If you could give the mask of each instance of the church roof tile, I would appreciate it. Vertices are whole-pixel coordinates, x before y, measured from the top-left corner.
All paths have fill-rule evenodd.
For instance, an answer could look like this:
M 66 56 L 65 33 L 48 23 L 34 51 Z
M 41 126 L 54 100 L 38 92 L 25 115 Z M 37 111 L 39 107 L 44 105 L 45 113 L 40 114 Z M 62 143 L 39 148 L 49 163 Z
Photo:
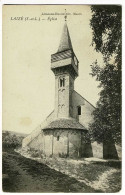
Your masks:
M 84 130 L 88 130 L 86 128 L 77 121 L 74 119 L 65 119 L 61 118 L 63 119 L 59 118 L 61 119 L 57 119 L 53 121 L 44 128 L 42 129 L 71 129 Z

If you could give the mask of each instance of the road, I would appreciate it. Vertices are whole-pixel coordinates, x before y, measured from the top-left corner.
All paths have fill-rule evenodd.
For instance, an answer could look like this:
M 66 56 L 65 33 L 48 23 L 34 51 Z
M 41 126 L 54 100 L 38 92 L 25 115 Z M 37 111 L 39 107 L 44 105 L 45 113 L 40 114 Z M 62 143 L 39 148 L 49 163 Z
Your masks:
M 78 182 L 77 180 L 59 172 L 49 168 L 49 167 L 43 164 L 30 159 L 28 159 L 15 152 L 11 149 L 5 152 L 4 150 L 3 155 L 3 191 L 6 192 L 99 192 L 94 190 L 94 189 L 89 187 L 83 183 Z

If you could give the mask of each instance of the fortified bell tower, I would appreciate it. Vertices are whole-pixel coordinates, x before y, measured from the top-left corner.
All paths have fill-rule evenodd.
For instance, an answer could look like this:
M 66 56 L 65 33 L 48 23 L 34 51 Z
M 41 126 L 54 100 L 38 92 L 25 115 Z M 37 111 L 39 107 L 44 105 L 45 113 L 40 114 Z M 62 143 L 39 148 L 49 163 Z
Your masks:
M 51 70 L 54 72 L 55 76 L 55 113 L 57 118 L 67 118 L 72 117 L 72 93 L 74 89 L 74 81 L 75 79 L 78 75 L 78 60 L 73 50 L 73 49 L 69 33 L 66 21 L 65 22 L 58 50 L 56 53 L 51 55 Z

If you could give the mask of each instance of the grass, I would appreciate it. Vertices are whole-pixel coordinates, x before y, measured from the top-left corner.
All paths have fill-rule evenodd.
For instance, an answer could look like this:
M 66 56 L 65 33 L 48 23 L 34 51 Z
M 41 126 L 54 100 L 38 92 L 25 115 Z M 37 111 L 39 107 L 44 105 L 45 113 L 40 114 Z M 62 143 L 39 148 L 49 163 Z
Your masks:
M 121 189 L 121 172 L 119 169 L 118 172 L 114 173 L 110 176 L 109 176 L 108 180 L 109 184 L 110 187 L 109 192 L 113 192 L 111 193 L 115 192 L 119 192 Z
M 120 161 L 88 161 L 84 159 L 80 160 L 74 160 L 67 158 L 66 158 L 46 157 L 42 154 L 37 151 L 31 151 L 30 149 L 29 153 L 32 158 L 37 161 L 41 163 L 45 164 L 51 168 L 60 172 L 73 178 L 78 179 L 76 180 L 82 182 L 91 187 L 94 187 L 94 183 L 96 186 L 96 184 L 100 185 L 95 188 L 95 190 L 101 190 L 105 192 L 117 192 L 120 190 L 121 186 L 121 165 Z M 104 175 L 104 181 L 101 181 L 102 183 L 99 181 Z M 103 184 L 104 182 L 104 186 Z
M 3 153 L 3 191 L 6 192 L 98 192 L 98 190 L 95 190 L 85 184 L 78 181 L 74 178 L 70 177 L 67 175 L 53 169 L 50 169 L 47 165 L 40 163 L 35 160 L 30 159 L 26 158 L 15 152 L 10 149 Z

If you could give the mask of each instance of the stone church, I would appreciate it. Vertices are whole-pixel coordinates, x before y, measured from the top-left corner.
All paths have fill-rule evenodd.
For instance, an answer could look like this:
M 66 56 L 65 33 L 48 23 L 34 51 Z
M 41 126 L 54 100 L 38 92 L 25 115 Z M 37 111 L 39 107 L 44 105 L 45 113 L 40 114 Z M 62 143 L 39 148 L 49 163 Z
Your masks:
M 92 113 L 95 107 L 74 90 L 74 84 L 75 80 L 78 76 L 79 66 L 79 62 L 75 53 L 73 49 L 71 40 L 66 22 L 65 22 L 58 50 L 56 53 L 51 55 L 51 69 L 55 76 L 55 108 L 46 119 L 43 123 L 42 123 L 29 135 L 23 140 L 22 145 L 23 148 L 33 148 L 42 152 L 47 156 L 67 157 L 72 158 L 78 158 L 91 157 L 104 158 L 104 148 L 102 144 L 98 144 L 97 142 L 91 143 L 88 134 L 88 129 L 89 123 L 91 123 L 93 119 Z M 117 152 L 115 148 L 115 145 L 110 143 L 110 148 L 113 152 L 113 158 L 117 158 Z M 108 145 L 106 150 L 107 152 L 109 149 L 109 145 Z

